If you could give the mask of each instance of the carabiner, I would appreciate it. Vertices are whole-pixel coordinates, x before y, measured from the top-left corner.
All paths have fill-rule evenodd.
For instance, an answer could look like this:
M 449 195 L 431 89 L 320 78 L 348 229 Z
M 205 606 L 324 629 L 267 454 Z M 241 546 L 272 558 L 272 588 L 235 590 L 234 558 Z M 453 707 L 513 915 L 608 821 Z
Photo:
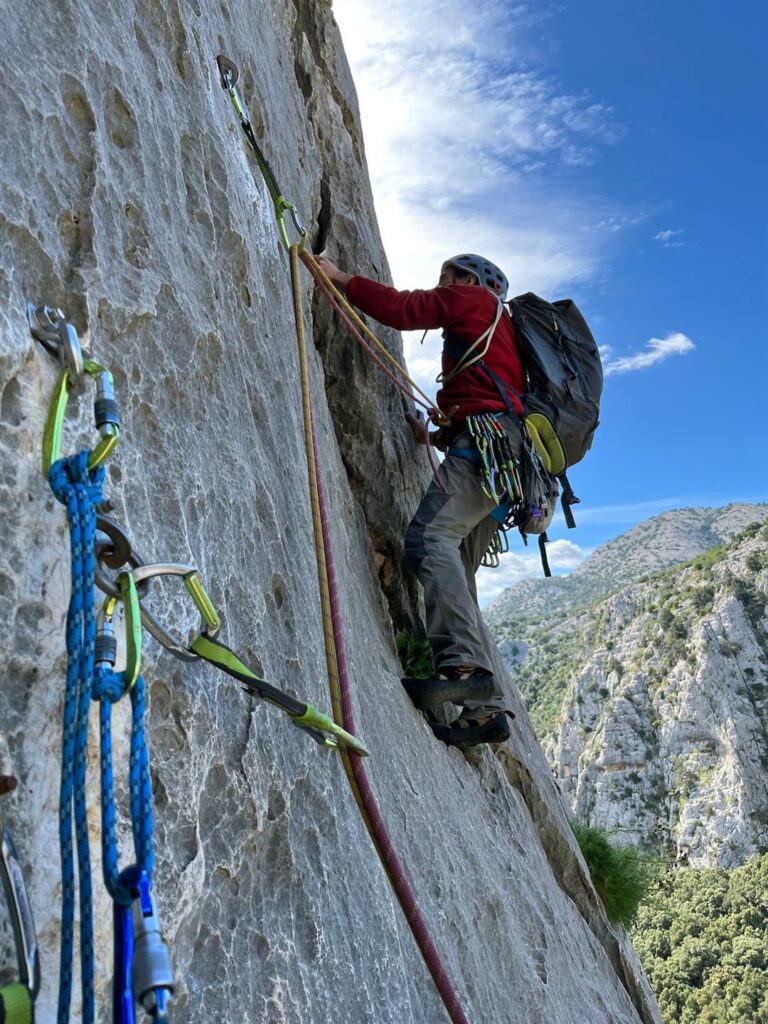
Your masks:
M 113 1020 L 122 1024 L 135 1024 L 137 1004 L 157 1024 L 167 1024 L 175 985 L 172 961 L 168 947 L 162 937 L 151 891 L 151 879 L 145 870 L 133 865 L 120 872 L 120 885 L 131 893 L 131 901 L 125 904 L 115 900 L 113 905 L 114 965 L 113 986 Z
M 123 696 L 134 687 L 140 671 L 142 648 L 141 611 L 137 587 L 131 572 L 123 571 L 117 578 L 118 588 L 125 612 L 126 666 L 123 673 L 124 681 Z M 116 640 L 113 627 L 113 618 L 119 598 L 112 596 L 107 596 L 97 618 L 96 647 L 96 664 L 106 665 L 113 669 L 116 659 Z
M 206 591 L 196 567 L 174 563 L 159 563 L 139 566 L 132 570 L 131 574 L 137 586 L 144 582 L 157 577 L 170 576 L 181 577 L 202 619 L 201 632 L 213 638 L 218 635 L 221 628 L 221 620 Z M 185 644 L 162 626 L 143 605 L 140 605 L 142 624 L 161 645 L 182 661 L 196 661 L 199 657 Z
M 0 820 L 0 878 L 10 913 L 19 973 L 19 983 L 29 993 L 29 1002 L 33 1004 L 40 988 L 40 971 L 39 952 L 33 918 L 22 871 L 16 851 L 9 831 Z
M 102 438 L 89 455 L 88 467 L 93 470 L 107 458 L 119 439 L 120 419 L 115 397 L 112 374 L 102 366 L 87 357 L 83 362 L 83 373 L 97 379 L 97 395 L 94 404 L 95 424 Z M 63 423 L 71 389 L 75 380 L 69 368 L 64 368 L 54 389 L 44 432 L 42 469 L 44 476 L 48 477 L 51 465 L 60 458 Z

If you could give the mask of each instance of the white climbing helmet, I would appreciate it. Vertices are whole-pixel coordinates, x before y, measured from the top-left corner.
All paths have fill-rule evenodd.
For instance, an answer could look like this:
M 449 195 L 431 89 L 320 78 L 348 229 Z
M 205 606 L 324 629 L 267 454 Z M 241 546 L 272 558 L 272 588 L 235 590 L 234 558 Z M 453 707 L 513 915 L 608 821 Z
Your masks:
M 444 265 L 451 265 L 465 273 L 471 273 L 476 276 L 481 284 L 489 289 L 497 296 L 503 300 L 506 296 L 508 289 L 508 280 L 501 270 L 493 263 L 481 256 L 474 254 L 462 254 L 446 260 Z

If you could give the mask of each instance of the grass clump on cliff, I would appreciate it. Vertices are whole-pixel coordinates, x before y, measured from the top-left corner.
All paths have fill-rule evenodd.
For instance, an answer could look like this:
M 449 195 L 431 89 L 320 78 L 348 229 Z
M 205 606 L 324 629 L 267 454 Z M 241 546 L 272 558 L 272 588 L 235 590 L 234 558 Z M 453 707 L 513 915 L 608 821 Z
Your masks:
M 414 678 L 430 678 L 433 674 L 431 648 L 426 638 L 417 636 L 405 630 L 401 630 L 396 633 L 396 642 L 397 652 L 400 660 L 404 675 Z
M 632 845 L 620 845 L 611 841 L 611 832 L 584 824 L 574 820 L 571 824 L 582 853 L 589 869 L 593 884 L 603 903 L 607 916 L 611 922 L 629 928 L 636 920 L 641 903 L 646 900 L 659 872 L 659 863 L 656 857 Z

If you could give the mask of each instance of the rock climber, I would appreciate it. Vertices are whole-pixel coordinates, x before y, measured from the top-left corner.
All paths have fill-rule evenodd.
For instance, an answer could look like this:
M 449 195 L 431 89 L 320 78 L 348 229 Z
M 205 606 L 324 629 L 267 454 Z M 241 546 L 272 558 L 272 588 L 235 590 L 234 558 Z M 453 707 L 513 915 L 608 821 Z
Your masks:
M 443 329 L 442 369 L 436 402 L 442 412 L 451 412 L 450 423 L 431 435 L 435 444 L 448 451 L 439 471 L 440 485 L 433 480 L 405 533 L 406 558 L 424 588 L 427 636 L 431 645 L 435 675 L 429 680 L 406 678 L 403 683 L 417 709 L 428 710 L 448 701 L 464 707 L 459 717 L 450 725 L 431 723 L 435 735 L 448 744 L 465 745 L 503 741 L 510 735 L 503 695 L 483 640 L 484 631 L 477 601 L 475 574 L 499 523 L 489 515 L 497 506 L 482 488 L 472 437 L 466 426 L 467 417 L 489 412 L 507 433 L 514 453 L 520 450 L 519 426 L 509 410 L 494 377 L 510 392 L 507 397 L 519 413 L 522 409 L 516 397 L 524 391 L 524 375 L 511 318 L 503 302 L 509 285 L 504 273 L 488 259 L 472 254 L 463 254 L 444 261 L 436 288 L 402 292 L 360 275 L 347 274 L 325 257 L 317 258 L 324 272 L 355 306 L 384 325 L 400 330 Z M 408 413 L 407 417 L 417 441 L 428 444 L 428 423 Z

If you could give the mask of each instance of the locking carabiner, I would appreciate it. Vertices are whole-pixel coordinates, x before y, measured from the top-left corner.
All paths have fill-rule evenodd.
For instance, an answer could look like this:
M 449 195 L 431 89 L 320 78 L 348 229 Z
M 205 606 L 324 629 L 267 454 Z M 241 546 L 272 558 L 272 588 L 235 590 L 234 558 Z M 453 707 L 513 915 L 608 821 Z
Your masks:
M 124 679 L 123 695 L 128 694 L 135 684 L 140 671 L 142 648 L 141 613 L 137 586 L 130 572 L 124 571 L 119 574 L 116 580 L 121 597 L 107 596 L 97 618 L 97 627 L 95 645 L 95 663 L 97 668 L 104 666 L 113 669 L 116 661 L 117 645 L 113 624 L 113 619 L 118 600 L 122 601 L 125 612 L 126 666 L 123 673 Z
M 88 467 L 93 470 L 106 459 L 116 444 L 120 434 L 120 417 L 115 397 L 113 376 L 108 370 L 93 360 L 88 352 L 81 347 L 76 330 L 61 309 L 44 306 L 37 307 L 28 302 L 27 313 L 31 334 L 52 354 L 57 356 L 63 368 L 55 387 L 50 405 L 44 433 L 42 463 L 43 474 L 47 480 L 51 465 L 60 458 L 62 429 L 70 392 L 73 386 L 86 375 L 97 379 L 97 393 L 94 405 L 94 417 L 101 439 L 89 456 Z
M 117 443 L 120 431 L 120 417 L 115 397 L 113 377 L 107 369 L 90 359 L 83 359 L 83 374 L 97 379 L 97 395 L 94 404 L 94 417 L 101 439 L 89 455 L 88 468 L 92 470 L 105 461 Z M 48 477 L 51 465 L 60 458 L 63 423 L 74 379 L 70 369 L 66 368 L 62 372 L 54 389 L 44 432 L 42 469 L 44 476 Z

